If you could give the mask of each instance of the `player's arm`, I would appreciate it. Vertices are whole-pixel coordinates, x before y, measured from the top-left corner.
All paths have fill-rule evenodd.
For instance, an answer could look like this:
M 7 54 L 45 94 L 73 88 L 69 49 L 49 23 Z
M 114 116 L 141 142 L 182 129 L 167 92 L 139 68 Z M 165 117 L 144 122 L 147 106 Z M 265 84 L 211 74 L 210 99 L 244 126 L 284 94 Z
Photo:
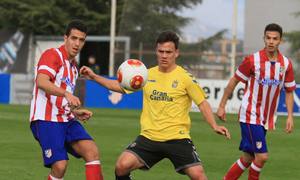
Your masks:
M 99 84 L 110 90 L 121 93 L 125 93 L 124 91 L 119 84 L 120 83 L 116 80 L 109 79 L 96 74 L 88 67 L 84 66 L 80 68 L 80 74 L 89 79 L 93 80 Z
M 217 115 L 221 120 L 226 121 L 226 116 L 225 107 L 228 99 L 233 92 L 236 86 L 239 82 L 239 80 L 234 76 L 233 76 L 228 83 L 224 91 L 224 94 L 223 95 L 217 111 Z
M 37 85 L 37 87 L 43 90 L 44 91 L 48 94 L 56 96 L 65 97 L 67 100 L 70 106 L 74 106 L 76 107 L 81 105 L 79 98 L 73 95 L 67 91 L 59 87 L 58 87 L 50 81 L 50 77 L 47 75 L 42 73 L 38 73 L 36 81 Z
M 205 119 L 214 131 L 219 134 L 223 135 L 227 138 L 230 139 L 230 134 L 228 130 L 224 126 L 220 126 L 216 123 L 210 104 L 205 100 L 203 100 L 198 106 L 199 109 L 203 115 Z
M 285 129 L 287 133 L 291 133 L 294 127 L 293 116 L 293 106 L 294 100 L 293 91 L 286 91 L 286 92 L 285 96 L 286 95 L 285 99 L 286 103 L 288 116 L 287 118 L 286 125 L 286 129 Z

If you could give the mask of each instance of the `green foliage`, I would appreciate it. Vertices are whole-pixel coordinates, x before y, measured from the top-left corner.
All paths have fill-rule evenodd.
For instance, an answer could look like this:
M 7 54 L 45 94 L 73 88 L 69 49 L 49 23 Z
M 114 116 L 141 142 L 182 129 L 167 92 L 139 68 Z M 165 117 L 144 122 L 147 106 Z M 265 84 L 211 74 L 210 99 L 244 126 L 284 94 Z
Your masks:
M 89 28 L 89 34 L 109 34 L 110 10 L 110 5 L 109 1 L 105 0 L 63 0 L 65 1 L 57 0 L 0 0 L 0 20 L 2 27 L 16 29 L 20 29 L 24 32 L 27 32 L 39 35 L 60 35 L 64 33 L 65 27 L 68 22 L 73 19 L 81 19 L 85 21 Z M 119 5 L 120 4 L 124 1 L 120 1 Z
M 300 53 L 300 31 L 293 31 L 289 33 L 287 33 L 286 32 L 285 37 L 291 44 L 291 48 L 290 46 L 291 53 L 295 54 L 296 53 Z
M 174 31 L 180 34 L 180 28 L 187 24 L 190 19 L 178 15 L 177 12 L 182 10 L 185 8 L 190 8 L 197 4 L 202 2 L 202 0 L 163 0 L 165 1 L 157 0 L 127 0 L 124 6 L 123 13 L 121 17 L 122 19 L 119 29 L 119 34 L 128 36 L 132 37 L 132 43 L 133 47 L 138 47 L 138 43 L 140 42 L 153 44 L 158 33 L 164 30 L 169 29 Z

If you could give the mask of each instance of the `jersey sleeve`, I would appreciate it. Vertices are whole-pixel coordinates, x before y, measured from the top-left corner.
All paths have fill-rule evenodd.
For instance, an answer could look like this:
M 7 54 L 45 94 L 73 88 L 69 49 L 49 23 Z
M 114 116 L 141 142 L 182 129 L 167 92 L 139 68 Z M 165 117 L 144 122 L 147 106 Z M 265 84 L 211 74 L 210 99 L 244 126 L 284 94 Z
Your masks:
M 200 86 L 196 80 L 192 75 L 188 73 L 188 76 L 185 80 L 186 87 L 187 93 L 192 100 L 193 100 L 196 105 L 198 105 L 203 101 L 205 100 L 206 96 L 205 92 L 204 91 Z
M 238 80 L 243 82 L 243 83 L 247 82 L 250 76 L 252 71 L 253 63 L 251 62 L 251 58 L 249 57 L 245 57 L 241 64 L 239 66 L 235 73 L 235 75 L 234 75 Z
M 42 54 L 38 64 L 37 73 L 38 74 L 40 73 L 45 74 L 49 76 L 51 80 L 54 79 L 59 70 L 59 69 L 61 66 L 61 62 L 57 54 L 56 53 L 53 49 L 48 49 L 50 50 L 47 50 Z
M 293 68 L 291 61 L 289 59 L 289 63 L 286 71 L 284 83 L 284 87 L 286 91 L 292 91 L 296 89 L 296 85 L 294 77 Z

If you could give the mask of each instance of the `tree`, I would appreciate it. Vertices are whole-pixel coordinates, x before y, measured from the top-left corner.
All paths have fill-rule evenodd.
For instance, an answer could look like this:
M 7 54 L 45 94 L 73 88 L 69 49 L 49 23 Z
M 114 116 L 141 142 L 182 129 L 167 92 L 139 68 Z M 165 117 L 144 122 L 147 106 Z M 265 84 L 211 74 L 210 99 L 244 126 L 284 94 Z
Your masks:
M 190 20 L 189 18 L 182 17 L 177 14 L 177 12 L 186 8 L 190 8 L 202 2 L 202 0 L 138 0 L 127 0 L 124 4 L 122 17 L 120 16 L 122 19 L 120 23 L 119 32 L 120 35 L 124 35 L 132 37 L 132 47 L 138 47 L 139 42 L 143 42 L 143 44 L 149 43 L 153 44 L 158 33 L 164 30 L 169 29 L 174 31 L 180 34 L 180 28 L 187 24 Z
M 291 44 L 291 45 L 290 49 L 292 54 L 297 55 L 298 55 L 299 58 L 300 56 L 300 30 L 296 31 L 294 31 L 286 33 L 285 32 L 285 36 L 286 40 L 290 42 Z M 300 12 L 296 12 L 298 13 L 295 13 L 295 17 L 299 17 L 300 16 Z
M 110 20 L 110 1 L 106 0 L 33 0 L 0 0 L 0 20 L 2 28 L 19 29 L 24 32 L 31 33 L 38 35 L 60 35 L 64 32 L 67 22 L 73 19 L 83 19 L 89 28 L 89 34 L 109 34 Z M 118 11 L 119 15 L 123 2 L 122 0 L 118 1 L 120 8 Z

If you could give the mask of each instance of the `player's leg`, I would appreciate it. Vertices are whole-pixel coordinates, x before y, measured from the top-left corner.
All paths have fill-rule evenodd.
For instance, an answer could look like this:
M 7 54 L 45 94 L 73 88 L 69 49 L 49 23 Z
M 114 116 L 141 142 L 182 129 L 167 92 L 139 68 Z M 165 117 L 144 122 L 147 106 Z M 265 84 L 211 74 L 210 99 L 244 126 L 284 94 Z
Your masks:
M 41 147 L 43 153 L 44 165 L 46 167 L 51 168 L 50 174 L 48 175 L 48 179 L 63 179 L 67 166 L 67 159 L 68 161 L 67 151 L 65 148 L 65 130 L 64 126 L 66 125 L 65 123 L 61 123 L 42 121 L 35 121 L 31 123 L 31 129 L 33 134 L 35 138 L 39 143 Z
M 59 161 L 56 161 L 56 162 L 52 164 L 51 169 L 51 171 L 49 175 L 48 176 L 48 180 L 62 180 L 64 176 L 65 172 L 67 168 L 67 162 L 69 161 L 63 160 Z
M 207 178 L 205 174 L 203 166 L 201 165 L 201 161 L 195 147 L 190 139 L 182 139 L 180 140 L 174 140 L 168 141 L 164 143 L 164 151 L 167 155 L 167 158 L 170 159 L 178 173 L 185 174 L 191 178 L 189 179 L 196 180 L 206 180 Z
M 78 158 L 82 157 L 85 161 L 86 162 L 85 166 L 86 178 L 88 180 L 102 180 L 103 178 L 101 167 L 100 159 L 99 156 L 99 152 L 96 144 L 82 126 L 79 122 L 75 121 L 71 122 L 69 122 L 67 139 L 68 145 L 68 152 L 72 154 L 74 156 Z
M 116 179 L 117 180 L 130 180 L 130 173 L 132 170 L 139 169 L 143 169 L 147 170 L 149 169 L 155 164 L 163 158 L 163 156 L 158 152 L 160 147 L 160 142 L 158 142 L 152 141 L 142 136 L 138 136 L 135 141 L 130 144 L 125 151 L 121 154 L 116 163 L 115 171 Z
M 189 167 L 185 169 L 184 168 L 184 173 L 188 175 L 189 176 L 191 180 L 207 180 L 207 178 L 205 174 L 204 169 L 202 166 L 203 165 L 198 165 L 190 167 Z
M 249 174 L 248 179 L 251 180 L 258 180 L 259 178 L 260 173 L 262 169 L 268 158 L 268 153 L 255 153 L 255 158 L 253 162 L 252 162 L 250 167 L 249 170 Z
M 241 140 L 239 149 L 244 152 L 242 156 L 232 165 L 225 175 L 223 179 L 226 180 L 237 180 L 248 167 L 249 169 L 249 167 L 254 159 L 253 137 L 252 126 L 251 124 L 244 123 L 240 123 L 241 133 Z
M 115 168 L 116 179 L 119 180 L 130 180 L 130 172 L 133 170 L 138 169 L 144 166 L 144 164 L 139 160 L 137 156 L 130 152 L 124 151 L 119 157 L 116 163 Z
M 233 164 L 230 168 L 226 174 L 223 179 L 226 180 L 237 180 L 242 174 L 250 165 L 254 159 L 254 156 L 252 154 L 244 152 L 242 156 L 235 162 Z
M 255 158 L 251 165 L 249 169 L 249 174 L 248 179 L 251 180 L 258 180 L 262 169 L 268 158 L 268 153 L 266 141 L 266 131 L 264 127 L 259 125 L 250 125 L 252 145 L 253 151 L 255 154 Z

